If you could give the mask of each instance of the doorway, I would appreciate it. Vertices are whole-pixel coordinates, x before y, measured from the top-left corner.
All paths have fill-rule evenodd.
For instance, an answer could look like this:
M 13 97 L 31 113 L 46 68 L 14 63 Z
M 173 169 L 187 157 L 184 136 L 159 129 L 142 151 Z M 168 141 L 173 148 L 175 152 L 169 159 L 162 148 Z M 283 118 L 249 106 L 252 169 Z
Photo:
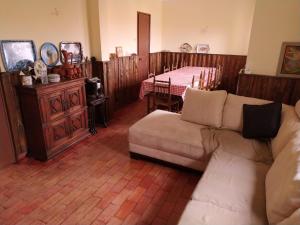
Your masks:
M 3 97 L 2 87 L 0 84 L 0 119 L 1 123 L 0 128 L 0 168 L 15 162 L 14 148 L 13 143 L 10 132 L 9 122 L 8 121 L 7 114 Z
M 146 13 L 138 12 L 137 15 L 137 45 L 139 60 L 138 65 L 139 71 L 139 75 L 142 79 L 146 79 L 148 75 L 149 69 L 149 63 L 150 43 L 150 33 L 151 19 L 151 15 Z

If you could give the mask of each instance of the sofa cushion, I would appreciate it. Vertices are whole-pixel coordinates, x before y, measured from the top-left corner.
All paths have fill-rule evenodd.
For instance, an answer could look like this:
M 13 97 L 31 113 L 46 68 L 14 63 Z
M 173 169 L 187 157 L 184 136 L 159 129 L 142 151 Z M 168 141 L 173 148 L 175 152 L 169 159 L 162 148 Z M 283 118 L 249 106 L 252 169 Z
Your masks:
M 233 131 L 227 130 L 219 130 L 218 132 L 217 139 L 219 140 L 220 144 L 220 149 L 221 149 L 226 152 L 255 162 L 260 162 L 271 165 L 273 161 L 271 151 L 268 145 L 268 143 L 261 141 L 253 139 L 247 139 L 242 136 L 241 133 Z
M 282 112 L 281 121 L 281 125 L 277 135 L 271 142 L 273 157 L 275 159 L 292 137 L 295 133 L 296 131 L 300 130 L 300 119 L 297 115 L 295 111 L 295 107 L 290 106 L 286 105 L 283 105 Z
M 225 104 L 224 108 L 223 117 L 222 127 L 226 129 L 228 129 L 241 132 L 242 131 L 243 123 L 243 104 L 256 105 L 261 105 L 266 104 L 271 102 L 269 101 L 260 99 L 241 96 L 234 95 L 232 94 L 228 94 Z
M 298 100 L 295 106 L 295 110 L 299 118 L 300 118 L 300 100 Z
M 213 203 L 191 200 L 187 205 L 179 221 L 178 225 L 253 225 L 263 225 L 267 224 L 266 220 L 262 217 L 255 213 L 255 207 L 253 211 L 242 211 L 244 212 L 229 209 L 229 208 L 220 207 Z M 222 194 L 226 195 L 226 191 Z
M 279 223 L 279 225 L 291 225 L 300 224 L 300 208 L 298 209 L 290 216 Z
M 279 154 L 270 169 L 266 177 L 266 195 L 267 213 L 269 221 L 272 224 L 278 223 L 292 214 L 296 209 L 300 208 L 300 130 L 295 133 L 293 137 L 283 150 Z
M 135 144 L 171 153 L 197 160 L 200 159 L 206 159 L 209 153 L 204 152 L 202 144 L 201 130 L 204 126 L 182 120 L 181 119 L 179 114 L 169 112 L 160 110 L 156 110 L 139 121 L 132 126 L 129 130 L 129 142 Z
M 244 104 L 243 107 L 243 132 L 242 130 L 243 137 L 248 138 L 265 139 L 274 138 L 277 134 L 280 127 L 281 119 L 282 103 L 268 103 L 270 104 L 258 105 L 250 105 Z
M 186 92 L 185 97 L 182 113 L 182 118 L 183 120 L 209 126 L 216 127 L 221 127 L 222 123 L 222 116 L 224 104 L 225 100 L 226 100 L 227 92 L 222 90 L 218 91 L 203 91 L 196 89 L 188 88 Z
M 267 224 L 265 208 L 265 190 L 264 185 L 265 175 L 269 167 L 264 164 L 251 161 L 220 150 L 217 150 L 213 155 L 205 172 L 198 184 L 192 196 L 193 203 L 189 203 L 184 212 L 179 224 Z
M 254 204 L 257 209 L 265 209 L 265 190 L 264 186 L 265 180 L 265 176 L 269 168 L 268 165 L 251 161 L 232 154 L 219 149 L 213 154 L 205 173 L 201 179 L 194 192 L 192 197 L 194 200 L 214 202 L 220 206 L 229 207 L 234 210 L 249 210 Z

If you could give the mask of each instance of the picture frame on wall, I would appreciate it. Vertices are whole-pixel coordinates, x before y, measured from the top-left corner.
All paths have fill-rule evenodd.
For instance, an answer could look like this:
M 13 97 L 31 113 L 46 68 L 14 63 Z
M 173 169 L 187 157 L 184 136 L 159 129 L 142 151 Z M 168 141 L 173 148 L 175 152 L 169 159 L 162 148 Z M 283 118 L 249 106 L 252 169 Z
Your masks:
M 119 57 L 123 57 L 123 50 L 121 46 L 117 46 L 119 47 L 116 47 L 116 56 Z
M 29 66 L 33 67 L 33 64 L 36 60 L 36 48 L 34 42 L 31 40 L 3 40 L 1 41 L 0 42 L 0 47 L 3 64 L 6 71 L 9 72 L 19 71 L 27 69 Z
M 299 77 L 300 79 L 300 42 L 283 42 L 282 45 L 277 70 L 277 75 L 280 76 L 284 76 Z
M 59 49 L 60 47 L 60 53 L 61 61 L 63 61 L 62 57 L 63 57 L 61 53 L 63 49 L 64 50 L 68 52 L 68 53 L 72 53 L 72 61 L 74 64 L 78 64 L 82 62 L 83 58 L 83 55 L 82 46 L 80 42 L 60 42 Z M 69 63 L 71 63 L 71 59 L 69 59 Z

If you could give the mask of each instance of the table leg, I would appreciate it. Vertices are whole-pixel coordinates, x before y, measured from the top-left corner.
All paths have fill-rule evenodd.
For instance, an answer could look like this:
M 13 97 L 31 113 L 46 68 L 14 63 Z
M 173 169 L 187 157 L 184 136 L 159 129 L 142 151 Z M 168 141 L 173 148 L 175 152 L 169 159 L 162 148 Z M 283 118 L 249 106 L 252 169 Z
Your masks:
M 95 135 L 97 132 L 95 122 L 95 106 L 91 106 L 89 107 L 90 121 L 89 126 L 89 130 L 92 135 Z

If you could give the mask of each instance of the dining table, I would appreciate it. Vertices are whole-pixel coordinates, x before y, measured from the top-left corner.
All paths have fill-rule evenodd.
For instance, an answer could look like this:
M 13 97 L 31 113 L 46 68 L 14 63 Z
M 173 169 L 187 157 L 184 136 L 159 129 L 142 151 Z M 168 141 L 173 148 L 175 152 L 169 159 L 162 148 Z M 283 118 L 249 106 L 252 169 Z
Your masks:
M 199 67 L 187 66 L 175 70 L 158 75 L 154 76 L 156 80 L 164 81 L 168 81 L 170 77 L 171 81 L 171 84 L 170 91 L 172 95 L 184 97 L 187 88 L 192 86 L 193 81 L 193 77 L 194 77 L 194 81 L 199 82 L 200 76 L 200 74 L 203 74 L 205 81 L 209 76 L 209 74 L 212 74 L 212 77 L 215 77 L 217 69 L 214 67 Z M 154 78 L 153 77 L 142 81 L 142 82 L 139 95 L 139 98 L 142 99 L 148 94 L 153 91 L 153 82 Z

